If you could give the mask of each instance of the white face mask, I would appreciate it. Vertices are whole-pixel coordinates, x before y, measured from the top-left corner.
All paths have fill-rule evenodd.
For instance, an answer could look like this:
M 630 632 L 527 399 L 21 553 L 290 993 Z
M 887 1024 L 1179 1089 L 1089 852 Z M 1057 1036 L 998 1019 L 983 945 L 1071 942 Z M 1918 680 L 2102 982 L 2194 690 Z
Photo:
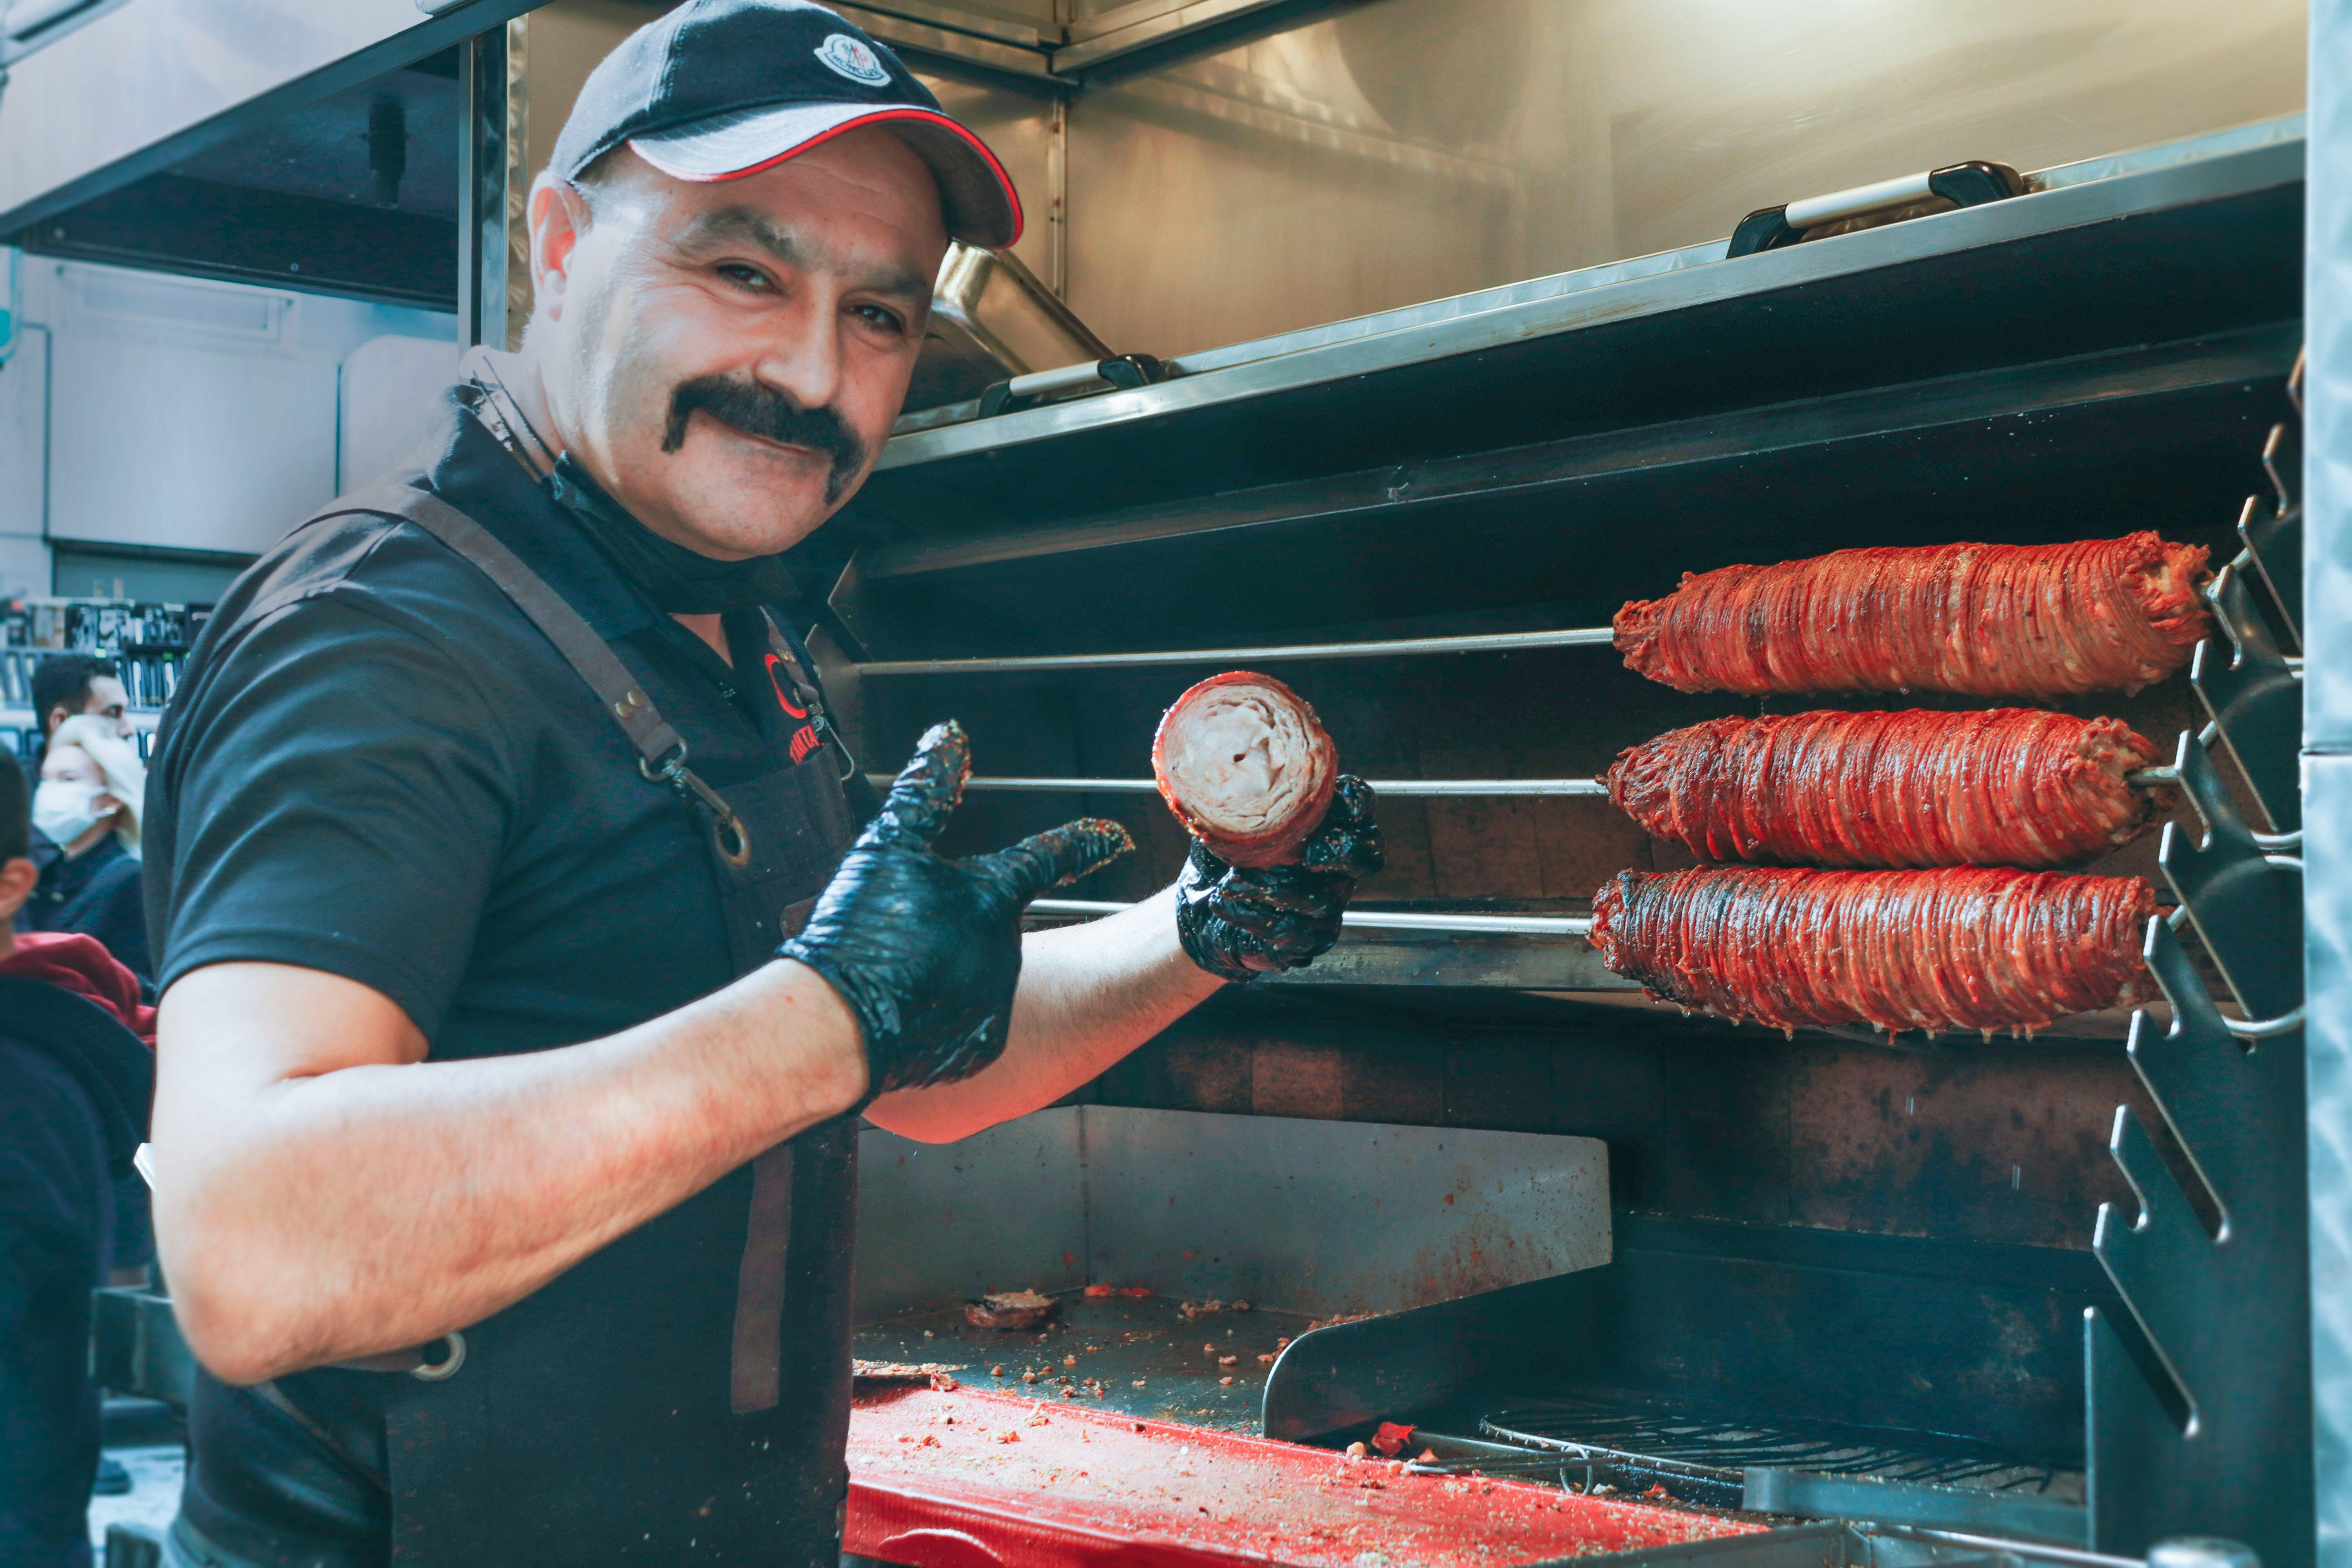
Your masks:
M 60 779 L 42 781 L 36 791 L 32 814 L 33 826 L 61 847 L 70 846 L 111 812 L 99 813 L 94 803 L 105 789 Z

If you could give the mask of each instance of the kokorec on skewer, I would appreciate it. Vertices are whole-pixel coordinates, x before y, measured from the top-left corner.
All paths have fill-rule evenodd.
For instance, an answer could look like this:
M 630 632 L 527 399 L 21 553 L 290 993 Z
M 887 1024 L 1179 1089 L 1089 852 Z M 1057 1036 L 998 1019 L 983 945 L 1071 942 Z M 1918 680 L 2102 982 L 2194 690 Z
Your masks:
M 1885 1029 L 2032 1031 L 2069 1015 L 2147 1001 L 2157 994 L 2140 956 L 2147 921 L 2156 911 L 2153 891 L 2144 880 L 1975 868 L 1883 871 L 1727 868 L 1663 873 L 1622 872 L 1595 896 L 1592 942 L 1612 971 L 1638 981 L 1654 996 L 1733 1019 L 1753 1019 L 1785 1029 L 1863 1025 Z
M 1681 690 L 1750 693 L 1937 691 L 1998 699 L 2137 690 L 2180 668 L 2209 626 L 2199 593 L 2209 552 L 2142 531 L 2119 539 L 2030 546 L 1964 543 L 1930 547 L 1869 547 L 1768 565 L 1735 565 L 1685 576 L 1676 591 L 1658 600 L 1628 602 L 1614 617 L 1614 641 L 1630 668 Z
M 1205 680 L 1180 696 L 1163 716 L 1153 742 L 1153 769 L 1158 788 L 1193 840 L 1176 889 L 1178 934 L 1184 950 L 1202 969 L 1236 982 L 1302 966 L 1332 947 L 1357 880 L 1380 871 L 1384 860 L 1373 793 L 1360 779 L 1339 773 L 1336 749 L 1309 705 L 1278 679 L 1237 670 Z
M 1151 757 L 1158 790 L 1187 829 L 1216 857 L 1230 865 L 1262 868 L 1295 862 L 1304 843 L 1321 823 L 1338 780 L 1337 751 L 1311 706 L 1278 679 L 1245 670 L 1212 677 L 1185 691 L 1164 713 L 1155 735 Z
M 2020 709 L 1979 711 L 1812 712 L 1783 716 L 1717 719 L 1672 731 L 1622 752 L 1605 777 L 1611 799 L 1654 836 L 1680 842 L 1702 859 L 1855 868 L 1965 865 L 2052 868 L 2086 859 L 2128 842 L 2151 824 L 2153 803 L 2127 780 L 2158 759 L 2154 745 L 2120 721 Z

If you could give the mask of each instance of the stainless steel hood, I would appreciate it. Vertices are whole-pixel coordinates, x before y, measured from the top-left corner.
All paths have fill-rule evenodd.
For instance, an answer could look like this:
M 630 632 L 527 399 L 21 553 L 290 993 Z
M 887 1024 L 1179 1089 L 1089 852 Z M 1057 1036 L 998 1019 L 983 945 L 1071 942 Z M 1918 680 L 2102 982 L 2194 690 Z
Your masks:
M 536 0 L 461 0 L 430 14 L 414 0 L 128 0 L 11 65 L 0 88 L 0 234 L 13 233 L 232 138 L 275 115 L 425 57 L 531 8 Z

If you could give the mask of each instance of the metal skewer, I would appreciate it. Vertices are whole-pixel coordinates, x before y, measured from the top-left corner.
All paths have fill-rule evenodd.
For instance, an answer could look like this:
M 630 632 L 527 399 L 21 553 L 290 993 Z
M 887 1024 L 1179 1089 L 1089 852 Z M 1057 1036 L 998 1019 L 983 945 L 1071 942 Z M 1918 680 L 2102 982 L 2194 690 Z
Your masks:
M 1510 651 L 1555 647 L 1612 645 L 1615 634 L 1607 626 L 1549 631 L 1267 647 L 987 658 L 885 661 L 856 665 L 860 677 L 1003 673 L 1195 664 L 1241 665 L 1296 659 L 1336 659 L 1436 654 Z
M 1466 914 L 1421 913 L 1350 909 L 1342 915 L 1342 926 L 1351 929 L 1490 935 L 1528 935 L 1589 939 L 1593 922 L 1590 917 L 1498 916 Z M 1137 906 L 1115 901 L 1045 899 L 1033 900 L 1027 907 L 1034 913 L 1092 916 L 1115 914 Z
M 1532 779 L 1525 780 L 1366 780 L 1375 793 L 1386 796 L 1606 796 L 1606 785 L 1599 779 Z M 1004 792 L 1124 793 L 1150 794 L 1157 791 L 1154 780 L 1043 776 L 979 776 L 966 780 L 967 790 Z M 886 790 L 892 781 L 888 774 L 868 774 L 870 782 Z
M 1551 778 L 1546 779 L 1366 780 L 1376 795 L 1391 797 L 1501 796 L 1557 797 L 1606 797 L 1606 782 L 1597 778 Z M 966 789 L 985 792 L 1079 793 L 1155 793 L 1154 780 L 1061 776 L 978 776 L 968 779 Z M 2126 775 L 2126 782 L 2137 789 L 2180 786 L 2178 769 L 2166 765 L 2137 770 Z M 889 775 L 868 774 L 876 787 L 887 789 L 892 781 Z

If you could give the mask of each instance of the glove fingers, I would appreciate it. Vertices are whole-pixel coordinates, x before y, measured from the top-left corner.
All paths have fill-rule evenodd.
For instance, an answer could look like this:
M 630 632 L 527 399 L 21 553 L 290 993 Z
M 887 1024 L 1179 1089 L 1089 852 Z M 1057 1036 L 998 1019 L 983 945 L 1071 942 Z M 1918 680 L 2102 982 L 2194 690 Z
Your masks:
M 1375 814 L 1375 793 L 1361 778 L 1349 774 L 1339 777 L 1323 822 L 1302 847 L 1301 863 L 1309 871 L 1342 874 L 1354 880 L 1378 873 L 1386 865 L 1381 836 Z
M 1223 876 L 1230 868 L 1227 863 L 1212 851 L 1197 837 L 1189 838 L 1188 860 L 1204 883 Z
M 1370 823 L 1374 820 L 1376 792 L 1360 775 L 1340 774 L 1335 783 L 1332 801 L 1327 809 L 1323 826 L 1339 825 L 1352 826 Z
M 1022 906 L 1049 888 L 1073 880 L 1133 850 L 1133 841 L 1125 826 L 1108 819 L 1086 818 L 1032 836 L 1007 848 L 979 859 L 974 868 L 993 878 Z
M 969 740 L 957 721 L 950 720 L 929 730 L 919 741 L 916 752 L 891 785 L 879 814 L 856 840 L 860 846 L 893 845 L 904 847 L 925 847 L 937 838 L 958 803 L 971 770 Z

